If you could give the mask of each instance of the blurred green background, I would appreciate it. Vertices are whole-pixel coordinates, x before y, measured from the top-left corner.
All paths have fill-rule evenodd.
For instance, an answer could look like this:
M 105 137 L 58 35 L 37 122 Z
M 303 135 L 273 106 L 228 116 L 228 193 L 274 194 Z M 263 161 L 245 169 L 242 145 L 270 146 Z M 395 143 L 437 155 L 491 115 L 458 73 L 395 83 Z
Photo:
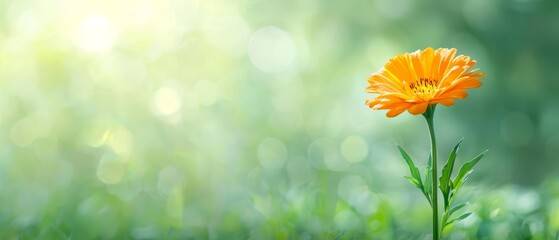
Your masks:
M 406 114 L 387 120 L 384 111 L 373 111 L 364 106 L 366 78 L 396 54 L 432 47 L 452 47 L 478 61 L 477 67 L 487 74 L 482 88 L 471 90 L 469 98 L 451 107 L 439 107 L 435 121 L 442 161 L 456 141 L 465 137 L 458 160 L 459 165 L 486 149 L 491 151 L 478 165 L 460 194 L 459 202 L 470 201 L 469 210 L 475 213 L 453 227 L 448 239 L 554 239 L 559 230 L 559 6 L 558 0 L 468 0 L 464 1 L 362 0 L 182 0 L 89 1 L 83 0 L 3 0 L 0 5 L 0 239 L 336 239 L 429 239 L 431 226 L 430 207 L 418 190 L 401 177 L 409 171 L 396 150 L 396 142 L 407 149 L 421 169 L 425 167 L 429 149 L 428 132 L 423 118 Z

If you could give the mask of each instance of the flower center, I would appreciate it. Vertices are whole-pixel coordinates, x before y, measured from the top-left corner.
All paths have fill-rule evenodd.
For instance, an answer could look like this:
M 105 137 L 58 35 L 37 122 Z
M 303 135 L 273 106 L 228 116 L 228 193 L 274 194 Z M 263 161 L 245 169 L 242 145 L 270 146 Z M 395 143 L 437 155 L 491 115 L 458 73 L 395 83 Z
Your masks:
M 435 79 L 421 78 L 417 81 L 409 84 L 410 89 L 414 91 L 414 93 L 418 94 L 419 93 L 425 94 L 426 93 L 432 94 L 433 93 L 437 90 L 438 80 Z

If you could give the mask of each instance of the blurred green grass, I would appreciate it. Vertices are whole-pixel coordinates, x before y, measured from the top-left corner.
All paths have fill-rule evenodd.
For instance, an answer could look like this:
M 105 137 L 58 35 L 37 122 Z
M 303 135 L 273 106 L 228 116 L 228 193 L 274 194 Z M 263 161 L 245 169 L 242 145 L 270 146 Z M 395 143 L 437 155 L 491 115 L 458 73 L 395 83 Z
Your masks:
M 471 55 L 486 74 L 483 87 L 469 91 L 470 97 L 450 108 L 439 108 L 436 121 L 442 157 L 463 136 L 465 140 L 458 160 L 460 164 L 483 149 L 491 149 L 464 187 L 460 201 L 469 201 L 474 214 L 452 228 L 449 239 L 553 239 L 559 230 L 559 98 L 558 65 L 559 2 L 549 0 L 447 1 L 285 1 L 263 0 L 105 1 L 28 0 L 0 2 L 0 238 L 5 239 L 339 239 L 429 239 L 430 213 L 426 200 L 400 176 L 407 175 L 405 163 L 398 157 L 395 142 L 405 147 L 423 169 L 428 153 L 428 135 L 422 119 L 405 114 L 395 119 L 386 119 L 383 112 L 372 111 L 364 105 L 366 77 L 394 55 L 428 47 L 456 47 L 461 54 Z

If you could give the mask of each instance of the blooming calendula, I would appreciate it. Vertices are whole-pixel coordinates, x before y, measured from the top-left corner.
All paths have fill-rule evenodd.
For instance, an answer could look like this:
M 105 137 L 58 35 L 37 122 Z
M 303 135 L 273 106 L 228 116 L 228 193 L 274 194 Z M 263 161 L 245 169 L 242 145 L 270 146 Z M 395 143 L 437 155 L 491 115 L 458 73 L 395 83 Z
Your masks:
M 412 53 L 401 54 L 391 59 L 378 71 L 372 74 L 368 79 L 369 86 L 365 89 L 367 93 L 379 94 L 378 96 L 366 100 L 366 104 L 372 109 L 381 110 L 388 110 L 387 117 L 396 117 L 406 110 L 413 115 L 423 114 L 430 104 L 441 104 L 447 106 L 453 105 L 456 99 L 463 99 L 467 97 L 466 89 L 477 88 L 483 84 L 478 80 L 486 75 L 478 72 L 478 68 L 471 70 L 476 61 L 465 55 L 456 56 L 456 49 L 440 48 L 436 50 L 427 47 L 424 51 L 418 50 Z

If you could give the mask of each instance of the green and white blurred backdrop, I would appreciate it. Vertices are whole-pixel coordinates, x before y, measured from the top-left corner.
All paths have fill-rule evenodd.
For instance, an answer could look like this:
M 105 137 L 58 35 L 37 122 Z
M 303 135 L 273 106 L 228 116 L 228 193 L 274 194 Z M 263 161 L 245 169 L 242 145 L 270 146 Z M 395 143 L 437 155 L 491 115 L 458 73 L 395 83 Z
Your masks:
M 452 228 L 448 239 L 554 239 L 559 230 L 559 6 L 558 0 L 435 1 L 393 0 L 120 0 L 1 0 L 0 5 L 0 239 L 336 239 L 430 239 L 431 209 L 421 194 L 402 177 L 409 171 L 396 150 L 396 142 L 406 148 L 421 168 L 425 168 L 429 147 L 428 133 L 423 118 L 406 114 L 388 120 L 381 111 L 373 111 L 364 106 L 367 76 L 396 54 L 432 47 L 453 47 L 479 61 L 477 65 L 487 75 L 482 88 L 471 90 L 468 98 L 452 107 L 439 107 L 435 121 L 442 159 L 459 139 L 465 137 L 458 160 L 459 165 L 486 149 L 490 150 L 467 182 L 458 202 L 468 201 L 474 214 Z

